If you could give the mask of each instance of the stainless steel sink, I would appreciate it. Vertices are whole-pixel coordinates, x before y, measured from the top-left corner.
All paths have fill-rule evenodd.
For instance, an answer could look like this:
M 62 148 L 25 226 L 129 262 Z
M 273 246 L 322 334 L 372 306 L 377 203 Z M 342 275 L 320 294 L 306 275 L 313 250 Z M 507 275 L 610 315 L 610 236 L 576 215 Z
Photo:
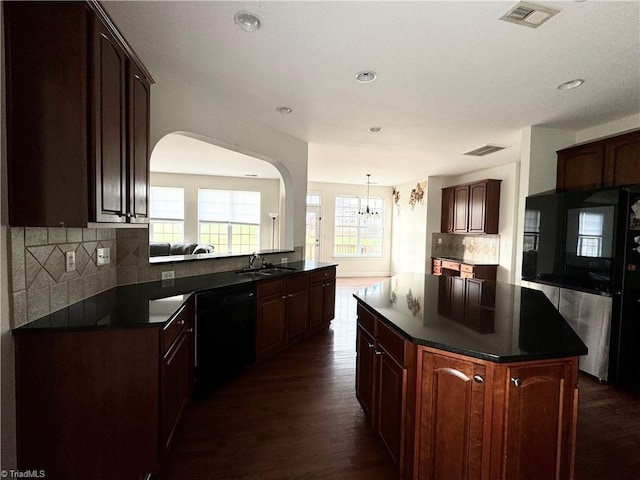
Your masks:
M 251 275 L 270 276 L 291 273 L 296 270 L 294 268 L 277 266 L 270 267 L 265 267 L 250 269 L 249 268 L 234 272 L 237 274 L 244 275 Z

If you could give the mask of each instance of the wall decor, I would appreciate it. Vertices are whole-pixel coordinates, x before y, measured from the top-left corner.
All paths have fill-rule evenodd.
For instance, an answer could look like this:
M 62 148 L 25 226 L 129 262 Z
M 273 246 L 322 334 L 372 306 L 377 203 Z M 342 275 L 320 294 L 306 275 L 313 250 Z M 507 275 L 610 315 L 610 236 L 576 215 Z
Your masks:
M 427 185 L 427 181 L 423 181 L 418 183 L 414 189 L 412 189 L 409 201 L 409 204 L 413 210 L 416 204 L 417 203 L 424 204 L 424 193 Z
M 393 187 L 392 194 L 394 203 L 397 207 L 398 213 L 399 216 L 401 207 L 399 200 L 400 202 L 401 195 L 399 190 L 395 187 Z

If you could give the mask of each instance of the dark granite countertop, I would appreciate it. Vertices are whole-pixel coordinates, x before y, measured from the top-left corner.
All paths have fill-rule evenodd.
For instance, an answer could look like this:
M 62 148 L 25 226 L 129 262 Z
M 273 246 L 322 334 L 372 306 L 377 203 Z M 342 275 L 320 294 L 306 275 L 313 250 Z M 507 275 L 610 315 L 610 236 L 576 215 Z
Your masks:
M 400 274 L 356 292 L 354 297 L 372 310 L 388 324 L 406 338 L 416 344 L 499 363 L 586 355 L 588 349 L 542 292 L 510 284 L 485 280 L 414 274 Z
M 230 289 L 249 286 L 260 281 L 267 281 L 274 278 L 337 265 L 333 263 L 326 263 L 301 261 L 288 263 L 282 266 L 292 270 L 283 270 L 269 276 L 250 273 L 239 274 L 233 271 L 224 272 L 116 287 L 100 293 L 12 330 L 13 335 L 45 330 L 86 330 L 158 327 L 167 322 L 191 294 L 216 289 Z

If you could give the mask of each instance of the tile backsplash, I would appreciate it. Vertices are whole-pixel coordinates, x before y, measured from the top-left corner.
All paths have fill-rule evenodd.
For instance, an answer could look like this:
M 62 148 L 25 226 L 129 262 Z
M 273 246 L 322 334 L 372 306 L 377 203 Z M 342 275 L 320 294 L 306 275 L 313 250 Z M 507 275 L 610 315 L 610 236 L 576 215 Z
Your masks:
M 499 255 L 500 235 L 464 235 L 441 233 L 433 233 L 432 240 L 432 252 L 431 256 L 438 257 L 438 256 L 445 257 L 459 258 L 465 261 L 477 263 L 495 264 L 499 264 Z
M 149 243 L 148 228 L 65 228 L 11 227 L 10 232 L 10 298 L 13 329 L 24 324 L 116 286 L 161 280 L 163 271 L 172 270 L 176 278 L 240 269 L 246 266 L 247 256 L 242 256 L 150 265 L 148 259 Z M 97 266 L 97 248 L 110 248 L 111 264 Z M 65 272 L 65 252 L 75 251 L 76 270 Z M 303 247 L 296 247 L 295 252 L 287 253 L 290 262 L 304 259 Z M 267 262 L 278 263 L 282 255 L 274 254 L 274 259 L 266 255 Z
M 11 287 L 11 297 L 13 326 L 16 327 L 117 285 L 117 269 L 114 263 L 97 266 L 97 248 L 111 248 L 111 258 L 115 258 L 117 246 L 115 229 L 77 228 L 50 228 L 14 227 L 10 229 Z M 65 272 L 65 252 L 75 251 L 75 271 Z

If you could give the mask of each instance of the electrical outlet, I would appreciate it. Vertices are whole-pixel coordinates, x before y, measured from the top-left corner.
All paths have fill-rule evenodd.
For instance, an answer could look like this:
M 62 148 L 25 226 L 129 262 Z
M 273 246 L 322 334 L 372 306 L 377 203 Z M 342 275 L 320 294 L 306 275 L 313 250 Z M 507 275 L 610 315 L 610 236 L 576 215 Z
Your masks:
M 282 257 L 280 263 L 283 264 L 287 264 L 288 262 L 288 258 L 286 257 Z
M 106 247 L 107 248 L 98 248 L 97 251 L 97 265 L 105 265 L 110 263 L 110 248 Z
M 176 278 L 175 277 L 175 272 L 173 271 L 166 271 L 162 272 L 162 280 L 167 280 Z
M 69 252 L 65 252 L 65 257 L 66 261 L 65 268 L 65 272 L 71 272 L 76 270 L 75 251 L 67 251 Z
M 442 238 L 438 238 L 437 241 L 438 244 L 442 244 Z

